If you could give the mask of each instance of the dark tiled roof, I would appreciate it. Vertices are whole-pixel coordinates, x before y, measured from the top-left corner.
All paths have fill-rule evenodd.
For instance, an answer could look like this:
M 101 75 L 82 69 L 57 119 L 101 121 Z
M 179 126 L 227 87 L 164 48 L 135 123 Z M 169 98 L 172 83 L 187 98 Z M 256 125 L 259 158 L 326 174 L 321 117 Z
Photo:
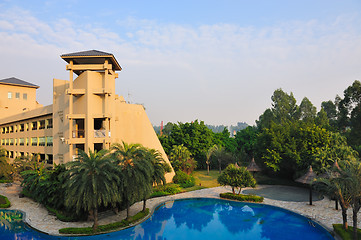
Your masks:
M 96 50 L 87 50 L 89 51 L 84 51 L 72 53 L 66 54 L 61 55 L 61 57 L 65 57 L 86 56 L 113 56 L 113 54 L 100 51 Z
M 14 77 L 10 77 L 12 78 L 8 78 L 0 80 L 0 85 L 1 83 L 6 84 L 11 84 L 24 86 L 36 88 L 39 88 L 39 86 L 33 84 L 19 79 Z
M 121 66 L 119 64 L 112 53 L 108 53 L 96 50 L 87 50 L 89 51 L 84 51 L 65 54 L 60 55 L 66 62 L 70 63 L 71 59 L 72 60 L 77 64 L 100 64 L 104 63 L 104 59 L 106 59 L 110 60 L 113 65 L 115 71 L 116 70 L 122 70 Z M 79 71 L 77 74 L 80 73 Z

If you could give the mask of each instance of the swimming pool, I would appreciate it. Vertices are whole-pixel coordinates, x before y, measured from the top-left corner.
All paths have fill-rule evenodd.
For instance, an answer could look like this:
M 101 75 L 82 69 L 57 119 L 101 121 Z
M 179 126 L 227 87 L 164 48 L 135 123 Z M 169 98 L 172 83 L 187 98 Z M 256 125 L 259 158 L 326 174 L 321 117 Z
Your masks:
M 0 240 L 7 240 L 17 239 L 46 240 L 94 240 L 107 239 L 112 240 L 135 239 L 169 240 L 174 239 L 185 239 L 189 240 L 198 239 L 205 239 L 209 240 L 216 239 L 250 239 L 254 240 L 259 239 L 315 239 L 319 240 L 326 239 L 335 239 L 326 230 L 316 223 L 304 217 L 287 210 L 263 204 L 256 204 L 223 200 L 219 199 L 198 198 L 196 199 L 186 199 L 166 202 L 157 207 L 154 213 L 149 219 L 138 225 L 121 231 L 93 236 L 77 237 L 66 237 L 52 236 L 37 232 L 30 228 L 21 221 L 14 221 L 10 224 L 0 217 Z

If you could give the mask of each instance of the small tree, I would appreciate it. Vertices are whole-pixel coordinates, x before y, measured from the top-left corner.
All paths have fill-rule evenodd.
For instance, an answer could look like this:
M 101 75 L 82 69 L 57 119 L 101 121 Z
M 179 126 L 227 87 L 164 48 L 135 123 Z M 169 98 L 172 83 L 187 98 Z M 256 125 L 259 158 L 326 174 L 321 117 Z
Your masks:
M 215 153 L 214 152 L 218 150 L 218 146 L 216 145 L 213 146 L 207 150 L 206 155 L 207 172 L 208 176 L 209 175 L 210 165 L 210 160 L 211 156 Z
M 245 187 L 255 187 L 256 185 L 256 181 L 253 177 L 251 173 L 244 167 L 237 167 L 233 164 L 229 164 L 225 170 L 223 172 L 217 179 L 218 183 L 222 185 L 223 186 L 231 186 L 233 194 L 235 194 L 235 188 L 239 189 L 238 195 L 239 194 L 241 193 L 241 189 Z
M 176 171 L 180 170 L 188 174 L 192 173 L 196 166 L 196 162 L 192 157 L 190 152 L 186 147 L 182 145 L 177 145 L 179 146 L 173 146 L 173 147 L 170 154 L 170 159 L 171 163 L 174 168 L 175 172 Z

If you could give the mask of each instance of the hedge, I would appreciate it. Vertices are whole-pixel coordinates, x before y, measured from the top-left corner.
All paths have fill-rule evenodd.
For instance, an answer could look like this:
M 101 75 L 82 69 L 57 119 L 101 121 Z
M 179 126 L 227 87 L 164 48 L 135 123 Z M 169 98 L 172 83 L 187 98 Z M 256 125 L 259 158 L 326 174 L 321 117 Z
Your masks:
M 11 204 L 7 197 L 0 195 L 0 208 L 8 208 L 12 205 Z
M 232 194 L 234 193 L 221 193 L 219 197 L 229 199 L 241 201 L 254 202 L 263 202 L 264 198 L 259 196 L 253 195 L 234 194 Z
M 14 181 L 12 180 L 4 179 L 0 179 L 0 183 L 11 183 Z
M 127 220 L 123 220 L 120 222 L 116 222 L 104 225 L 100 225 L 98 226 L 96 231 L 94 232 L 92 227 L 80 228 L 65 228 L 59 229 L 59 233 L 64 234 L 79 234 L 90 235 L 96 233 L 100 233 L 107 232 L 119 229 L 120 228 L 124 228 L 130 225 L 131 224 L 136 222 L 143 218 L 149 214 L 149 209 L 147 208 L 145 212 L 141 211 L 136 214 L 136 215 L 132 216 Z
M 344 240 L 352 240 L 353 238 L 353 227 L 349 226 L 347 231 L 345 230 L 344 229 L 342 224 L 333 224 L 334 231 Z M 358 233 L 358 239 L 361 239 L 361 229 L 357 229 Z
M 75 221 L 80 220 L 75 216 L 70 216 L 64 213 L 63 212 L 56 209 L 52 208 L 48 206 L 46 206 L 47 210 L 52 213 L 56 215 L 57 219 L 61 220 L 59 221 L 68 222 L 77 222 Z

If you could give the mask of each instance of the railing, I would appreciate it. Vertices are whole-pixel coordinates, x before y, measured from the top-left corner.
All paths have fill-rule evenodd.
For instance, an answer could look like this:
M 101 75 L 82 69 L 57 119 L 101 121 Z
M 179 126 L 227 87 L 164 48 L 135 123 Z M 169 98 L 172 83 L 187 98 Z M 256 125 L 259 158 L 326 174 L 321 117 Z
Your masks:
M 106 130 L 94 130 L 94 137 L 97 138 L 105 138 L 106 136 Z
M 85 130 L 74 130 L 72 133 L 73 138 L 84 138 L 85 136 Z

